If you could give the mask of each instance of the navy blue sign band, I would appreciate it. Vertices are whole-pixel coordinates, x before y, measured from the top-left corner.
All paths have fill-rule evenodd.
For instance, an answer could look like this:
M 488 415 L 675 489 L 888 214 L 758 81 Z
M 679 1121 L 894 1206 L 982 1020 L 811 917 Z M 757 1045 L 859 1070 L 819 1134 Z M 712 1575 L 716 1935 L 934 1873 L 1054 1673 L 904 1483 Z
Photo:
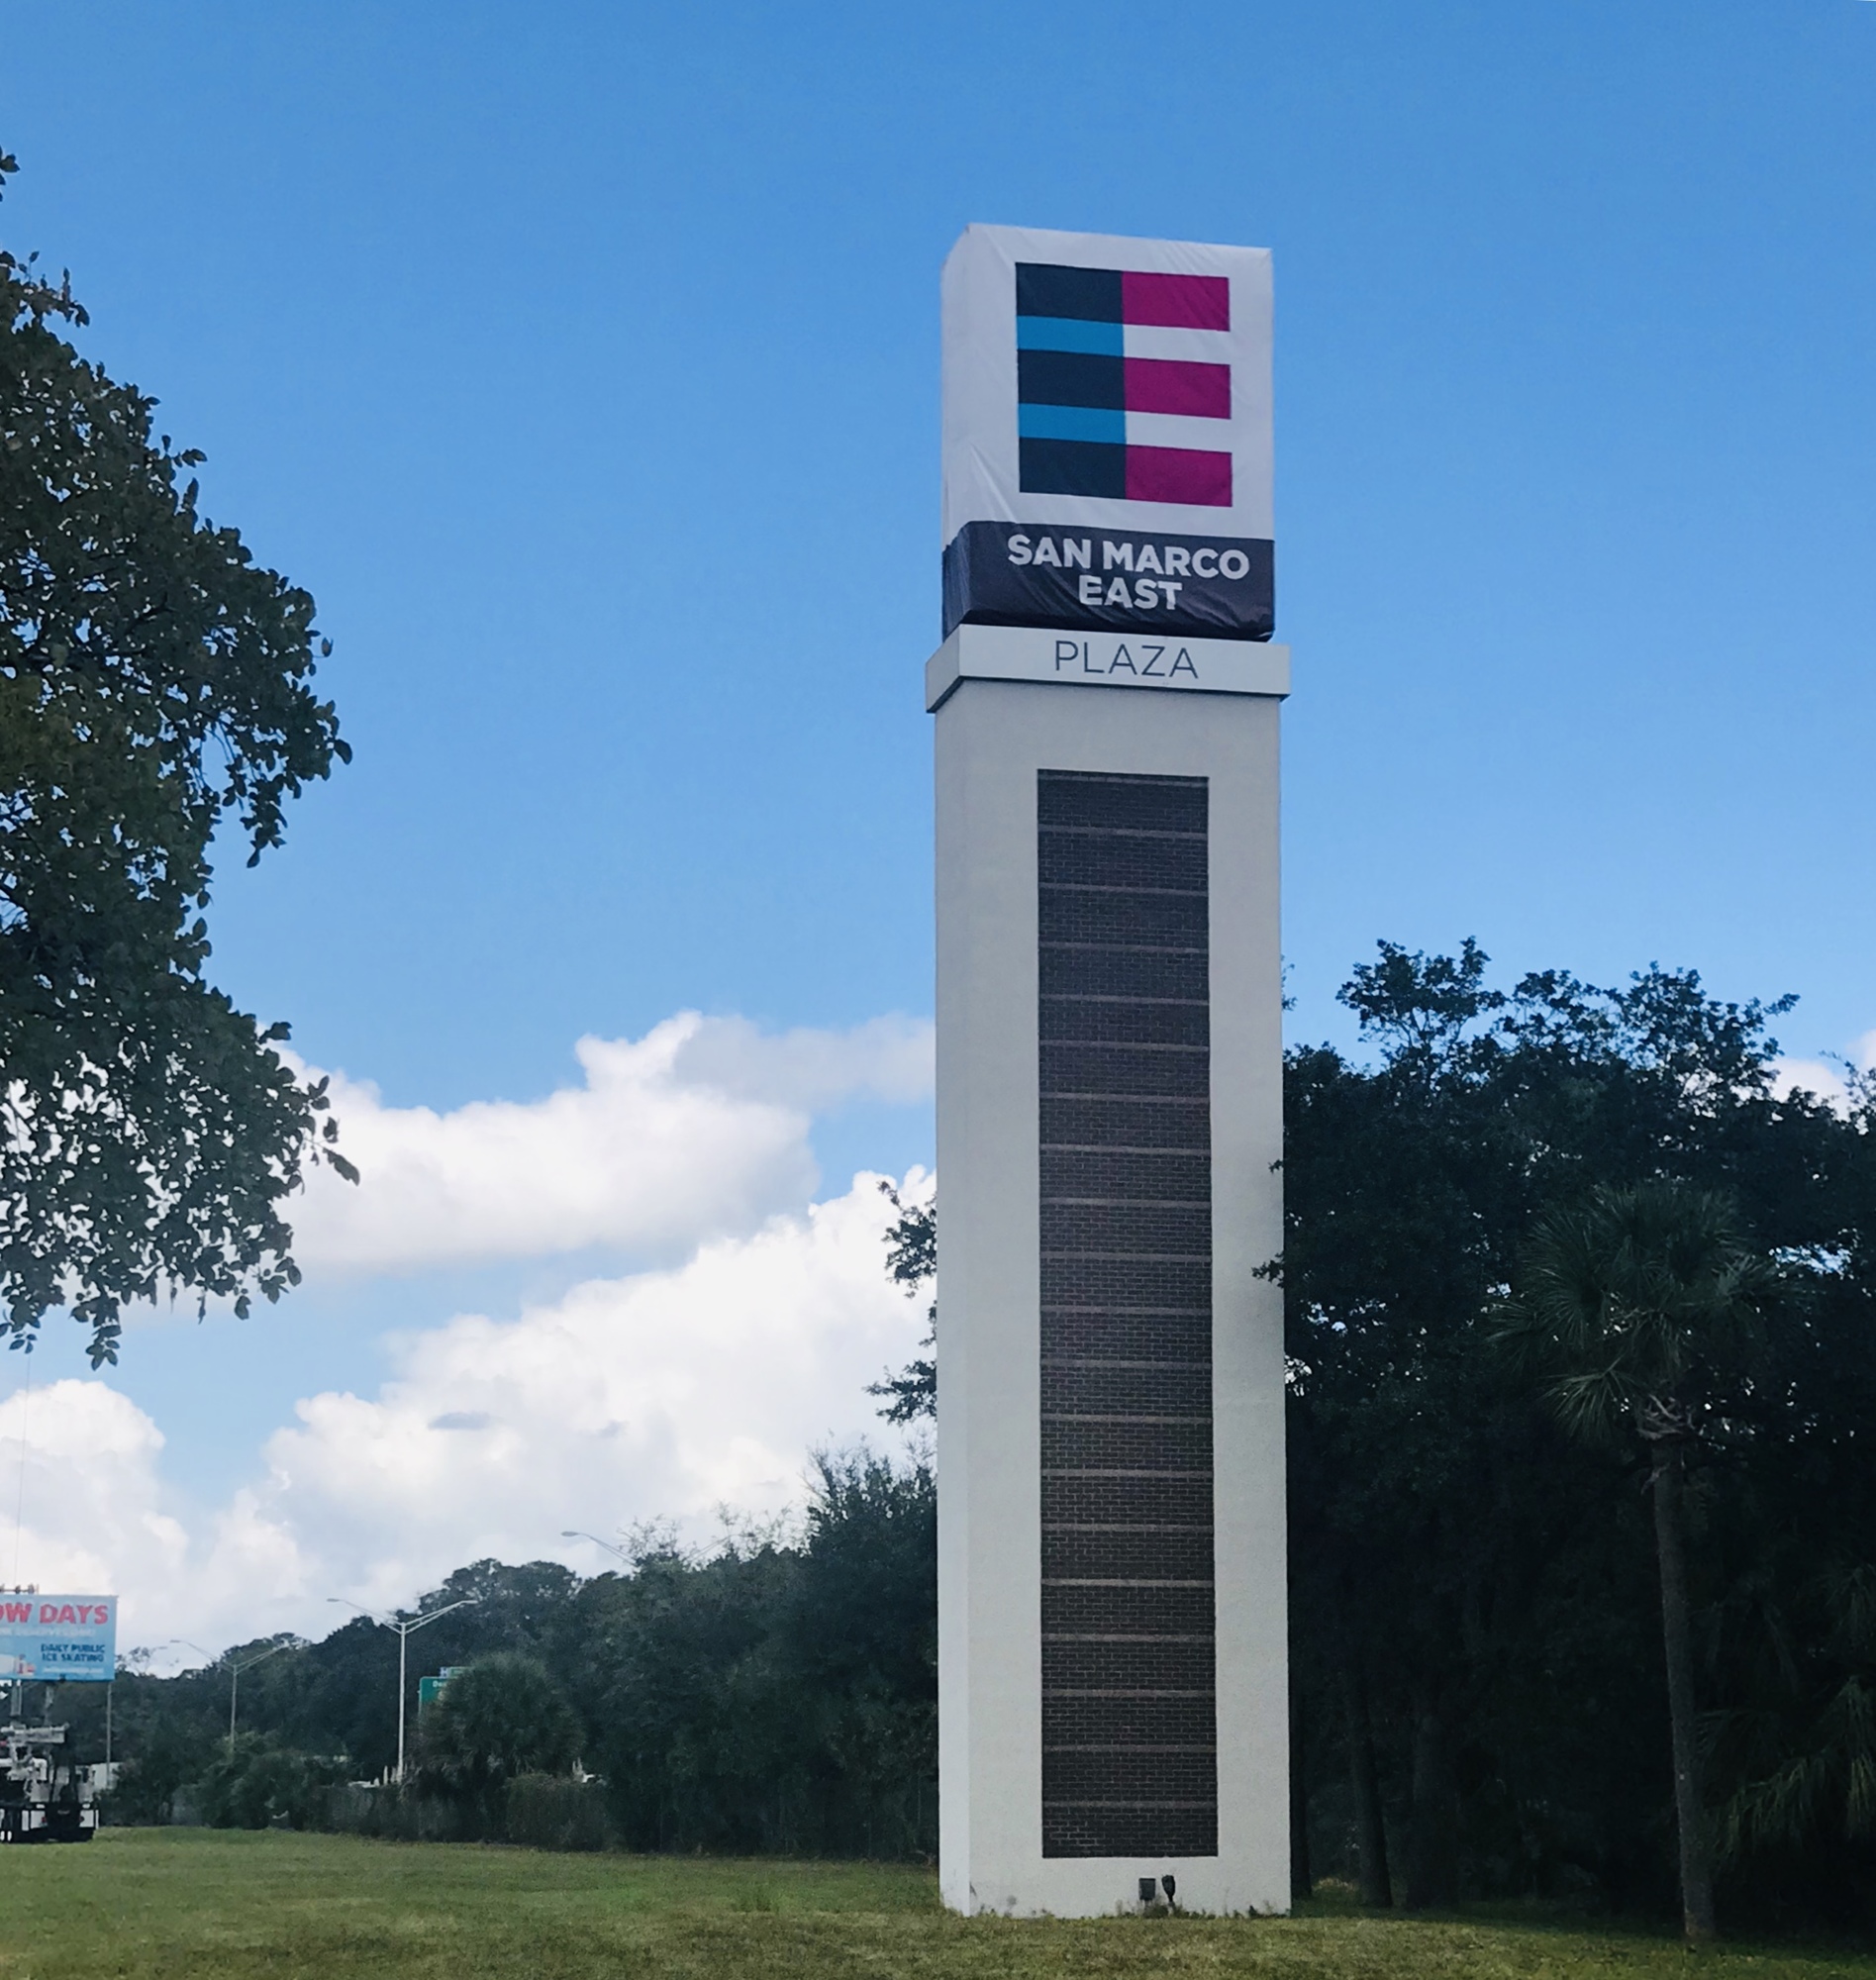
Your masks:
M 1163 634 L 1255 641 L 1269 640 L 1274 628 L 1273 544 L 1268 541 L 1138 532 L 1101 532 L 1037 524 L 973 522 L 960 530 L 943 555 L 943 634 L 964 623 Z M 1124 454 L 1125 448 L 1088 446 L 1075 453 L 1074 442 L 1024 442 L 1027 448 L 1051 448 L 1070 470 L 1091 456 Z

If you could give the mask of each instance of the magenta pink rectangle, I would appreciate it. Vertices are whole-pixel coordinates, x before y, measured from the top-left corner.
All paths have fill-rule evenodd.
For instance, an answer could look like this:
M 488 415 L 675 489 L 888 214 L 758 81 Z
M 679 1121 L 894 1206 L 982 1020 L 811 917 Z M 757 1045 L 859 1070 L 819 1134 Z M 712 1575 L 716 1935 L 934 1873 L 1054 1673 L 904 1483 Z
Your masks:
M 1221 331 L 1230 329 L 1230 283 L 1227 277 L 1135 272 L 1122 272 L 1122 322 L 1133 325 L 1189 328 Z
M 1133 446 L 1126 447 L 1126 500 L 1230 507 L 1232 502 L 1232 457 L 1230 452 Z
M 1125 408 L 1130 411 L 1222 419 L 1231 418 L 1231 370 L 1229 365 L 1162 359 L 1125 358 Z

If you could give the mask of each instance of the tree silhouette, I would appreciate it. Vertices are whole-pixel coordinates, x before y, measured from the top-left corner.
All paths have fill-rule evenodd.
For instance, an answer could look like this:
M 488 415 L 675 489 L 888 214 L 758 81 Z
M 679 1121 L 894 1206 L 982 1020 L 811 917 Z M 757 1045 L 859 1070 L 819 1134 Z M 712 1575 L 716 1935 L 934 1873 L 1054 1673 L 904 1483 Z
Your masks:
M 1700 1782 L 1683 1509 L 1687 1454 L 1709 1434 L 1724 1394 L 1734 1385 L 1757 1336 L 1760 1311 L 1777 1284 L 1773 1268 L 1748 1248 L 1725 1198 L 1664 1179 L 1624 1189 L 1599 1188 L 1580 1206 L 1552 1211 L 1538 1220 L 1527 1246 L 1517 1292 L 1499 1310 L 1498 1337 L 1522 1362 L 1540 1372 L 1564 1428 L 1592 1442 L 1634 1435 L 1648 1451 L 1661 1600 L 1685 1935 L 1691 1944 L 1716 1937 L 1712 1849 Z

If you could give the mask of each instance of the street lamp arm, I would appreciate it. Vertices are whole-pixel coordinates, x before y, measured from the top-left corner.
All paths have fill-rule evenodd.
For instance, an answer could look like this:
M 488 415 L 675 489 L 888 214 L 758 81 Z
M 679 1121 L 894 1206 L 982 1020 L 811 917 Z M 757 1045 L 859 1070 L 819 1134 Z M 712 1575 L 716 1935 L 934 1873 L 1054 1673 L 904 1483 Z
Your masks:
M 579 1537 L 599 1546 L 606 1551 L 614 1555 L 629 1566 L 633 1565 L 631 1555 L 619 1546 L 583 1530 L 562 1530 L 561 1537 Z
M 462 1607 L 475 1605 L 481 1601 L 479 1597 L 471 1596 L 457 1601 L 409 1621 L 391 1626 L 399 1630 L 400 1634 L 407 1634 Z
M 294 1640 L 278 1643 L 278 1644 L 232 1667 L 241 1672 L 246 1672 L 269 1657 L 299 1646 Z

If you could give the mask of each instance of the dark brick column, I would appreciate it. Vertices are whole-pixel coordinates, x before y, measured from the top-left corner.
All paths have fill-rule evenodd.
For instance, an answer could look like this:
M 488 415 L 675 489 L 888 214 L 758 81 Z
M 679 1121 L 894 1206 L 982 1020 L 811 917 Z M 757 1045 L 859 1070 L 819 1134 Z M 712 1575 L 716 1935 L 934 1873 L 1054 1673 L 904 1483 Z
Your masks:
M 1217 1853 L 1213 1497 L 1207 785 L 1204 779 L 1042 771 L 1038 775 L 1040 1126 L 1042 1816 L 1044 1856 L 1191 1856 Z

